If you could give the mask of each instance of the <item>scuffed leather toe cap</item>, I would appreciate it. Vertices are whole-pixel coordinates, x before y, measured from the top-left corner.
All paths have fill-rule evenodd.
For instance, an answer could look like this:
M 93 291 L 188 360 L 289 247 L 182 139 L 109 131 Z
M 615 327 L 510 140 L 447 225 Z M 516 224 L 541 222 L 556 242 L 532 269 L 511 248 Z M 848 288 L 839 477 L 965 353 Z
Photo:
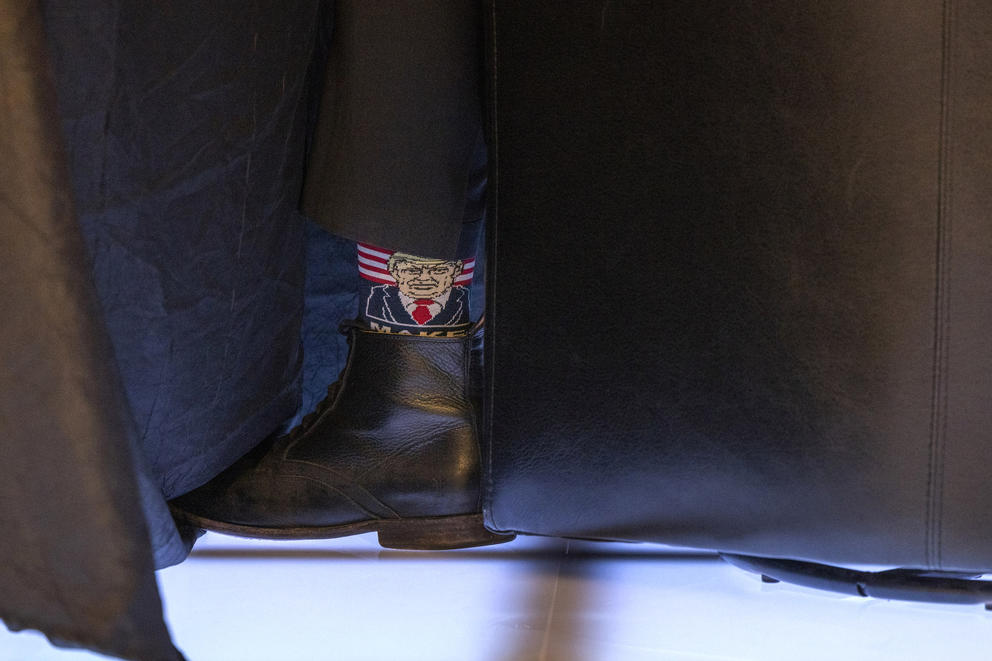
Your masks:
M 267 442 L 258 447 L 208 483 L 170 502 L 173 515 L 185 523 L 207 529 L 238 534 L 238 527 L 270 528 L 275 535 L 279 529 L 296 530 L 301 527 L 324 528 L 350 524 L 361 521 L 396 516 L 369 495 L 373 509 L 365 506 L 349 493 L 347 487 L 334 485 L 332 476 L 323 469 L 293 462 L 277 462 L 270 460 L 277 449 Z

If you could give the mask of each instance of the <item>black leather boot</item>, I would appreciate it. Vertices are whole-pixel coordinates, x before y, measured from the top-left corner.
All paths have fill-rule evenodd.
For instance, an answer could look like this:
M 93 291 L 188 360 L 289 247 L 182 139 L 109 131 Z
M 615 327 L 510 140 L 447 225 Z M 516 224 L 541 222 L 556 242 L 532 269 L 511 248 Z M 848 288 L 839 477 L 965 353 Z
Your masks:
M 350 354 L 339 380 L 329 388 L 328 397 L 288 435 L 269 439 L 205 485 L 171 502 L 174 513 L 181 522 L 208 530 L 240 536 L 279 539 L 328 538 L 377 531 L 381 546 L 406 549 L 443 549 L 492 544 L 510 540 L 512 536 L 493 534 L 483 527 L 480 503 L 480 464 L 477 424 L 481 335 L 449 338 L 375 333 L 351 325 L 349 332 Z

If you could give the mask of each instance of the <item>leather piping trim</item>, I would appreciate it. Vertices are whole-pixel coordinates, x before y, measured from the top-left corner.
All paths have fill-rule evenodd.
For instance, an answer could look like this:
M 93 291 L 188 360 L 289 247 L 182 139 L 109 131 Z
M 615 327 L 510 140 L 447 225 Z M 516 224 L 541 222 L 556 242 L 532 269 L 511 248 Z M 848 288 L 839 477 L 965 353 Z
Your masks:
M 497 522 L 494 501 L 494 435 L 493 414 L 497 389 L 496 382 L 497 371 L 495 363 L 498 337 L 495 293 L 499 269 L 499 194 L 500 185 L 499 148 L 499 85 L 500 75 L 496 0 L 488 0 L 488 11 L 486 17 L 487 54 L 490 74 L 487 86 L 488 98 L 485 106 L 490 111 L 487 124 L 489 143 L 489 174 L 487 190 L 486 265 L 486 333 L 484 351 L 484 385 L 482 391 L 482 420 L 478 428 L 480 433 L 480 452 L 482 461 L 480 479 L 482 509 L 486 527 L 496 532 L 511 532 Z
M 942 565 L 942 528 L 944 465 L 948 411 L 948 358 L 950 327 L 949 283 L 951 272 L 952 189 L 951 178 L 951 136 L 952 124 L 951 99 L 954 22 L 954 0 L 944 0 L 943 7 L 941 59 L 939 149 L 937 179 L 937 199 L 933 353 L 929 455 L 927 497 L 926 542 L 926 560 L 929 567 L 939 569 Z

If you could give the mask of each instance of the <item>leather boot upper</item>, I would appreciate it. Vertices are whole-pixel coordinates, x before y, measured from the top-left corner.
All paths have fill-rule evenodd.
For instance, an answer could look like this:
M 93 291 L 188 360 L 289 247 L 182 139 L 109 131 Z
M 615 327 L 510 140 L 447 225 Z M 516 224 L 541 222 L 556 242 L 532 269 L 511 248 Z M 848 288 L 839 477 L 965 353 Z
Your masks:
M 338 382 L 332 386 L 327 399 L 295 429 L 285 436 L 269 439 L 210 482 L 173 502 L 176 507 L 197 516 L 239 525 L 266 527 L 326 527 L 368 520 L 457 515 L 479 511 L 479 452 L 476 431 L 476 397 L 471 393 L 470 363 L 481 358 L 481 336 L 449 338 L 376 333 L 353 327 L 349 329 L 350 355 Z

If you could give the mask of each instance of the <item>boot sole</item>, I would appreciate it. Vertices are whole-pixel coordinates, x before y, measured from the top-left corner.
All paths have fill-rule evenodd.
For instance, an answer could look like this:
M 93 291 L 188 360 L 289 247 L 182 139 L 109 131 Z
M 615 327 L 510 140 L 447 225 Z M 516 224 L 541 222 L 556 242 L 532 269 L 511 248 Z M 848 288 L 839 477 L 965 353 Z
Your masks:
M 333 526 L 315 527 L 294 527 L 278 528 L 241 525 L 208 519 L 174 509 L 172 515 L 193 527 L 229 535 L 247 538 L 281 540 L 304 539 L 330 539 L 377 531 L 380 547 L 401 550 L 446 550 L 498 544 L 512 541 L 517 535 L 494 533 L 484 527 L 482 514 L 456 515 L 452 516 L 371 520 Z

